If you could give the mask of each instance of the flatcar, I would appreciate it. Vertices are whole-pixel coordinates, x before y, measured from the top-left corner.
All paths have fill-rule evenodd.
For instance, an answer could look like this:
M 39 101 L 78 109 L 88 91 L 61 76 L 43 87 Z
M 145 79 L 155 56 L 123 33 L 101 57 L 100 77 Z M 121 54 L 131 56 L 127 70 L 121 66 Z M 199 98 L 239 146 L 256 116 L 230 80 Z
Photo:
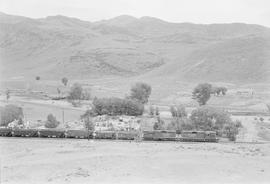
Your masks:
M 84 139 L 89 138 L 93 138 L 93 132 L 89 131 L 89 132 L 86 130 L 67 130 L 65 134 L 66 138 L 82 138 L 80 139 L 86 138 Z
M 12 135 L 12 130 L 13 129 L 4 127 L 2 128 L 1 126 L 0 131 L 0 136 L 11 137 Z
M 94 132 L 93 133 L 93 137 L 96 139 L 116 139 L 116 132 L 112 131 L 96 131 Z
M 64 138 L 65 136 L 65 130 L 62 130 L 58 129 L 60 130 L 54 129 L 42 129 L 38 130 L 38 136 L 41 137 L 56 138 Z
M 13 129 L 12 132 L 12 136 L 15 137 L 38 137 L 38 130 L 34 129 Z
M 118 131 L 120 132 L 116 132 L 116 138 L 122 140 L 135 140 L 138 136 L 138 132 L 134 131 Z
M 185 142 L 218 142 L 218 139 L 216 135 L 216 132 L 212 131 L 183 131 L 177 136 L 177 140 L 179 140 Z

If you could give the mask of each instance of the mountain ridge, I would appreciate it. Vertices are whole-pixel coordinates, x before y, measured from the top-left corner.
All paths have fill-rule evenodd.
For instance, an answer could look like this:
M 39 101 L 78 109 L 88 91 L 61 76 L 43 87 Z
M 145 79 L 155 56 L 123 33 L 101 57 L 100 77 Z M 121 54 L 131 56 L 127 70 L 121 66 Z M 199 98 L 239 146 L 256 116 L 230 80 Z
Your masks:
M 64 75 L 73 78 L 85 78 L 111 76 L 131 77 L 135 76 L 146 77 L 150 79 L 167 74 L 176 80 L 193 81 L 204 80 L 211 81 L 235 81 L 244 83 L 269 81 L 269 71 L 270 29 L 264 26 L 240 23 L 224 24 L 203 24 L 181 23 L 172 23 L 151 17 L 136 18 L 128 15 L 124 15 L 111 19 L 93 22 L 85 21 L 76 18 L 59 15 L 36 19 L 10 15 L 0 12 L 0 40 L 1 72 L 2 78 L 15 78 L 13 70 L 17 71 L 16 75 L 30 78 L 38 74 L 50 79 Z M 254 60 L 262 66 L 258 68 Z

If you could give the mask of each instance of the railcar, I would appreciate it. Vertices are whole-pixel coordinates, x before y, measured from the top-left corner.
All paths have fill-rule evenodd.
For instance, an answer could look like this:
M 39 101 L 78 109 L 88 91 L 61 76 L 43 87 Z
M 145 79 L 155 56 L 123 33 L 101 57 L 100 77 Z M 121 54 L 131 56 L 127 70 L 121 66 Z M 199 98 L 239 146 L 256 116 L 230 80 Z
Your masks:
M 175 141 L 176 139 L 176 132 L 174 131 L 157 130 L 156 130 L 154 131 L 144 131 L 143 134 L 143 139 L 146 140 L 163 141 Z
M 144 140 L 148 141 L 149 139 L 149 141 L 154 140 L 154 131 L 143 131 L 143 140 Z
M 177 140 L 185 142 L 218 142 L 218 139 L 216 135 L 216 132 L 212 131 L 183 131 L 177 136 Z
M 41 137 L 56 138 L 64 138 L 65 136 L 65 130 L 49 129 L 41 129 L 39 130 L 38 131 L 38 136 Z
M 161 141 L 175 141 L 176 139 L 176 132 L 174 131 L 165 131 L 161 130 L 163 131 L 154 131 L 154 140 Z
M 12 132 L 12 136 L 15 137 L 38 137 L 38 130 L 34 129 L 13 129 Z
M 65 134 L 66 138 L 79 138 L 84 139 L 89 138 L 93 138 L 93 132 L 91 131 L 88 132 L 87 130 L 67 130 Z
M 135 131 L 120 131 L 116 133 L 116 138 L 122 140 L 134 140 L 138 137 L 138 133 Z
M 12 130 L 13 129 L 4 127 L 2 128 L 1 126 L 0 131 L 0 136 L 11 137 L 12 135 Z
M 112 131 L 96 131 L 93 133 L 93 137 L 96 139 L 116 139 L 116 132 Z

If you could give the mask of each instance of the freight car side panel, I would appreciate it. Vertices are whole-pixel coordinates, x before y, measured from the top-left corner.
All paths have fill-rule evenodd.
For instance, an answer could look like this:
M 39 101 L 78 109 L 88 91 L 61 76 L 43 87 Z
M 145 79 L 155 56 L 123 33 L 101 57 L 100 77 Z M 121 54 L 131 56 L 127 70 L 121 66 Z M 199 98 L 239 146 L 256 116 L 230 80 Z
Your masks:
M 60 138 L 64 138 L 65 136 L 65 131 L 63 130 L 56 130 L 46 129 L 42 129 L 44 130 L 39 130 L 38 133 L 39 137 L 51 137 Z
M 88 138 L 93 138 L 93 132 L 89 131 L 89 132 L 86 130 L 67 130 L 65 135 L 66 135 L 67 138 L 86 138 L 90 137 Z
M 3 136 L 8 137 L 12 136 L 12 129 L 10 128 L 0 128 L 0 136 Z
M 34 129 L 14 129 L 12 132 L 12 136 L 17 137 L 38 137 L 38 130 Z

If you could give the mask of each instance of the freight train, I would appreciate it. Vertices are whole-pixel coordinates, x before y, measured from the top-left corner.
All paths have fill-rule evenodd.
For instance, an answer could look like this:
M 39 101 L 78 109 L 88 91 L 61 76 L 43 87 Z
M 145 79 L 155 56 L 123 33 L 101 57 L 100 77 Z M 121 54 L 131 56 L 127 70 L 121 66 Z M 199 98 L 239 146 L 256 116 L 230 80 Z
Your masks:
M 163 130 L 145 131 L 139 132 L 141 131 L 98 131 L 76 130 L 50 129 L 18 129 L 4 128 L 0 128 L 0 136 L 9 137 L 32 137 L 55 138 L 71 138 L 92 139 L 96 139 L 131 140 L 157 141 L 170 141 L 193 142 L 218 142 L 218 139 L 216 135 L 216 132 L 212 131 L 182 131 L 180 132 Z

